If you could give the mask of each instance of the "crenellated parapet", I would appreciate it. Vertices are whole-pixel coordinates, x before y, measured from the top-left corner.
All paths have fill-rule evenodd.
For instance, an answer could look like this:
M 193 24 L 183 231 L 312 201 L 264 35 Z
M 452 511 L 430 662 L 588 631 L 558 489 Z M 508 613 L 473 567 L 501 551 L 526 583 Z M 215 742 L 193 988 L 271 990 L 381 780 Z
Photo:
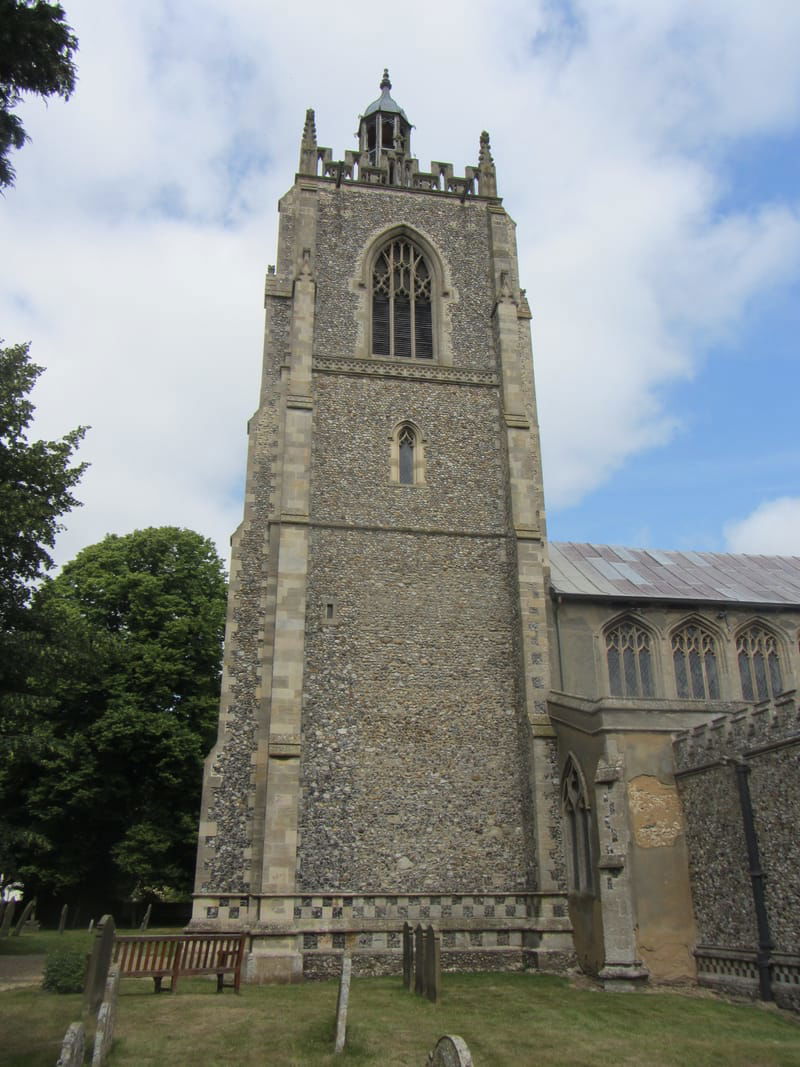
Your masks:
M 729 759 L 737 758 L 746 753 L 783 742 L 795 735 L 800 735 L 800 709 L 795 691 L 789 691 L 771 701 L 766 701 L 731 714 L 718 716 L 703 724 L 676 734 L 673 740 L 673 753 L 677 773 L 695 770 Z
M 465 166 L 463 176 L 454 174 L 454 166 L 450 162 L 432 161 L 428 171 L 421 170 L 418 159 L 407 154 L 400 146 L 379 151 L 367 148 L 357 151 L 346 150 L 342 159 L 335 160 L 331 148 L 317 145 L 314 110 L 308 109 L 301 144 L 299 175 L 333 180 L 338 187 L 343 183 L 356 183 L 419 190 L 457 196 L 464 200 L 467 196 L 497 197 L 496 172 L 490 149 L 489 135 L 485 130 L 480 137 L 479 163 L 475 166 Z

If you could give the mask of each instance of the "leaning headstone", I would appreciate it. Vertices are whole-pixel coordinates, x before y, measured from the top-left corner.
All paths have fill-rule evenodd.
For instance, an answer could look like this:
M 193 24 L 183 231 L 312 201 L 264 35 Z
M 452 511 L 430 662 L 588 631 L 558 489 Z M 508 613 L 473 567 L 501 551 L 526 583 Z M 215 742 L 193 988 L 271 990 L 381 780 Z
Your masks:
M 83 1023 L 75 1022 L 68 1027 L 63 1041 L 59 1058 L 56 1067 L 79 1067 L 83 1064 L 85 1047 L 85 1031 Z
M 68 905 L 64 904 L 61 910 L 58 929 L 58 934 L 63 934 L 67 922 L 68 914 Z
M 94 927 L 94 919 L 92 918 L 89 923 L 88 927 L 87 932 L 90 933 L 93 931 Z
M 111 1049 L 116 1018 L 116 1012 L 119 982 L 119 972 L 117 968 L 112 967 L 109 973 L 105 988 L 104 998 L 98 1013 L 92 1060 L 92 1067 L 104 1067 Z
M 344 954 L 342 962 L 342 967 L 337 1004 L 336 1035 L 334 1052 L 337 1054 L 342 1052 L 345 1046 L 346 1040 L 348 1006 L 352 964 L 352 957 L 348 954 Z
M 404 986 L 408 991 L 412 991 L 413 960 L 414 956 L 413 951 L 413 935 L 411 925 L 406 921 L 403 925 L 402 937 L 403 955 L 403 982 Z
M 102 1001 L 111 962 L 115 933 L 115 925 L 112 915 L 104 915 L 98 924 L 93 941 L 87 972 L 84 993 L 84 1010 L 91 1014 L 96 1014 Z
M 152 903 L 149 903 L 145 911 L 142 921 L 140 925 L 140 931 L 144 932 L 148 929 L 150 921 L 152 907 Z
M 3 916 L 2 923 L 0 926 L 0 937 L 8 937 L 10 932 L 16 906 L 16 902 L 13 898 L 7 901 Z
M 414 993 L 422 995 L 424 991 L 424 938 L 422 924 L 417 924 L 414 930 Z
M 118 966 L 112 965 L 109 971 L 105 987 L 103 998 L 104 1002 L 110 1002 L 116 1005 L 118 995 L 120 980 L 120 972 Z
M 439 999 L 441 984 L 441 940 L 430 924 L 424 935 L 424 994 L 427 998 L 435 1003 Z
M 428 1054 L 427 1063 L 428 1067 L 473 1067 L 473 1060 L 466 1044 L 461 1037 L 454 1035 L 445 1035 L 439 1039 L 434 1049 Z
M 21 933 L 23 928 L 30 917 L 35 907 L 35 900 L 30 900 L 25 906 L 17 923 L 13 931 L 13 936 L 18 937 Z

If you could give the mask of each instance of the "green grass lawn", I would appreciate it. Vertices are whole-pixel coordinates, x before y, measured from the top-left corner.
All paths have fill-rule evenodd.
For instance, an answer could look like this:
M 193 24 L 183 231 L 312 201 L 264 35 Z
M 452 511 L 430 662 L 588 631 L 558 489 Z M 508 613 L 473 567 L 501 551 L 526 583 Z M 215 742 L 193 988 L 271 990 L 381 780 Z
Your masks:
M 728 1003 L 709 996 L 689 996 L 672 993 L 613 994 L 572 988 L 567 980 L 539 975 L 504 974 L 500 975 L 443 975 L 443 999 L 437 1006 L 403 991 L 399 978 L 355 979 L 351 990 L 348 1047 L 343 1057 L 332 1056 L 334 1017 L 338 986 L 336 981 L 290 986 L 244 987 L 241 995 L 215 993 L 213 981 L 182 981 L 176 996 L 152 994 L 152 982 L 126 980 L 122 984 L 112 1066 L 218 1065 L 283 1067 L 343 1063 L 423 1067 L 427 1053 L 443 1033 L 459 1033 L 468 1043 L 477 1067 L 583 1065 L 587 1067 L 656 1065 L 749 1067 L 800 1064 L 800 1024 L 794 1018 L 750 1004 Z M 0 994 L 0 1063 L 23 1067 L 54 1066 L 65 1027 L 80 1015 L 81 999 L 20 989 Z

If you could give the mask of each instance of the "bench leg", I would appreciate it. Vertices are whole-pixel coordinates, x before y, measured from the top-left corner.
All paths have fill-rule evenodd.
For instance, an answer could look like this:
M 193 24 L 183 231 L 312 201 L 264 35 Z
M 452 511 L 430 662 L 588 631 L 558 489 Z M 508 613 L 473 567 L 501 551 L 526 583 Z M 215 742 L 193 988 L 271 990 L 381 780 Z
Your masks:
M 217 993 L 223 993 L 224 977 L 224 972 L 217 972 Z
M 154 976 L 153 980 L 154 982 L 154 992 L 157 994 L 163 990 L 161 989 L 162 977 L 160 976 Z

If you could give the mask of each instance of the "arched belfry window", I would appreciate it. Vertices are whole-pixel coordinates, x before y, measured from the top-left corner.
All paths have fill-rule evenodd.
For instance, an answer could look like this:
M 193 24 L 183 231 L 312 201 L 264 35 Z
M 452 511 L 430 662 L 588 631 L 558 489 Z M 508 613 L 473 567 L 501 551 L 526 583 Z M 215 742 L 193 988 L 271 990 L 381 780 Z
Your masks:
M 720 695 L 718 672 L 716 643 L 713 634 L 698 623 L 688 623 L 672 635 L 672 650 L 677 692 L 678 697 L 689 699 L 719 699 Z
M 412 241 L 404 237 L 398 237 L 387 244 L 376 257 L 372 273 L 372 351 L 374 355 L 396 358 L 433 359 L 432 275 L 424 256 Z
M 652 655 L 652 643 L 650 633 L 633 619 L 623 619 L 608 629 L 605 635 L 610 691 L 611 695 L 630 698 L 643 697 L 652 697 L 654 693 Z
M 592 892 L 593 880 L 591 838 L 591 813 L 589 801 L 582 774 L 575 760 L 570 754 L 565 767 L 562 782 L 562 805 L 566 826 L 567 861 L 570 887 L 575 892 Z
M 774 634 L 762 625 L 753 624 L 738 635 L 736 645 L 743 698 L 748 701 L 760 701 L 767 700 L 781 693 L 783 688 L 777 640 Z

